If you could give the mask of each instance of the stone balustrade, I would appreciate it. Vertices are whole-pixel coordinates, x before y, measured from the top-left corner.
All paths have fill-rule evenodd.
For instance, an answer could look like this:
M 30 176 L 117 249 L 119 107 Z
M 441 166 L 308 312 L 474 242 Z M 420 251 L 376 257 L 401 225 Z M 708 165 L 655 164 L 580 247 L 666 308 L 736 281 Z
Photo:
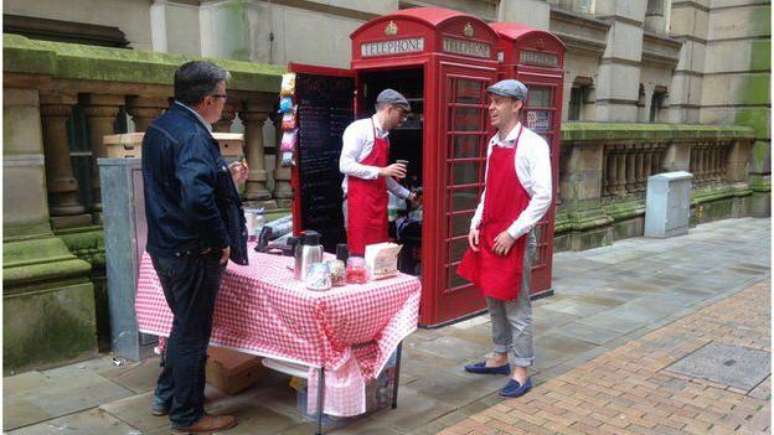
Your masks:
M 755 134 L 749 127 L 658 124 L 571 123 L 563 124 L 557 199 L 558 207 L 555 231 L 555 242 L 558 250 L 573 249 L 585 249 L 609 243 L 616 239 L 641 235 L 643 230 L 647 180 L 652 174 L 674 171 L 688 171 L 694 175 L 692 201 L 694 222 L 730 217 L 749 215 L 749 198 L 752 193 L 747 174 L 747 167 Z
M 4 297 L 5 313 L 4 368 L 8 371 L 70 359 L 98 350 L 109 351 L 110 324 L 108 316 L 104 244 L 101 223 L 101 197 L 97 158 L 107 156 L 103 136 L 143 130 L 167 108 L 173 95 L 174 69 L 192 58 L 176 55 L 33 40 L 18 35 L 4 34 L 4 162 Z M 284 67 L 226 60 L 213 60 L 230 71 L 229 97 L 222 119 L 214 125 L 215 131 L 231 131 L 238 116 L 245 135 L 245 154 L 251 168 L 246 188 L 246 199 L 265 207 L 287 206 L 291 174 L 265 158 L 264 127 L 276 101 Z M 65 334 L 49 334 L 45 331 L 69 331 Z

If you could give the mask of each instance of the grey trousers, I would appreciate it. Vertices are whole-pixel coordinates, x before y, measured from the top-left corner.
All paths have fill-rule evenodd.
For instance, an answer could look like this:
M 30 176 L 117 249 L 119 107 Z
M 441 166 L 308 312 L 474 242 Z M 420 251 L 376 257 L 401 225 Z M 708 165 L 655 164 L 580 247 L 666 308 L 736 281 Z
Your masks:
M 524 271 L 522 279 L 522 288 L 519 297 L 516 301 L 503 301 L 486 297 L 487 306 L 490 313 L 494 346 L 494 352 L 501 353 L 506 353 L 510 351 L 510 359 L 512 364 L 519 367 L 529 367 L 533 365 L 534 359 L 532 315 L 529 293 L 530 281 L 530 269 L 537 246 L 534 230 L 529 232 L 524 257 Z

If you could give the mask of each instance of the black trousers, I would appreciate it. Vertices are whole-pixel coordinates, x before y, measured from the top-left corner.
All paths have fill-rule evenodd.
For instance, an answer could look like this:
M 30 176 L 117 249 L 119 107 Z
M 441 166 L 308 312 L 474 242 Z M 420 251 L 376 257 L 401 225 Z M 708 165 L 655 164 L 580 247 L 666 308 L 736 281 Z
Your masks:
M 225 266 L 219 264 L 221 251 L 199 255 L 184 255 L 172 257 L 153 257 L 152 261 L 164 291 L 167 302 L 174 315 L 173 325 L 162 362 L 163 370 L 157 382 L 153 406 L 169 409 L 169 417 L 173 427 L 187 427 L 198 421 L 204 414 L 205 367 L 207 356 L 207 349 L 211 334 L 215 300 L 220 287 Z

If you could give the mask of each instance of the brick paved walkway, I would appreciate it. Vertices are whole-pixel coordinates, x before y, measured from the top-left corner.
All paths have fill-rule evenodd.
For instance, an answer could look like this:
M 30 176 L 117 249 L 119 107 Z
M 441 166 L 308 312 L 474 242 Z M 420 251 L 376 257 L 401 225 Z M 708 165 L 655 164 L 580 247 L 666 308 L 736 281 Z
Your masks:
M 638 433 L 663 435 L 675 433 L 707 434 L 770 433 L 771 397 L 770 365 L 765 380 L 749 391 L 720 383 L 676 374 L 669 369 L 671 365 L 711 343 L 738 346 L 770 353 L 770 285 L 768 279 L 624 345 L 564 374 L 535 387 L 530 393 L 519 399 L 506 400 L 455 425 L 443 430 L 441 434 L 535 434 L 554 433 L 579 434 L 623 434 Z

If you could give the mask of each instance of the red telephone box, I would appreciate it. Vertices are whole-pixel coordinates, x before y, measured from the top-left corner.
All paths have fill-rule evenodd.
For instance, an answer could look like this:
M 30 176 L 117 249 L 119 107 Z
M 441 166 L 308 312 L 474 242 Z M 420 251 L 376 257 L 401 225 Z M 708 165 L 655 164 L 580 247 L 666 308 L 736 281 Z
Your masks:
M 538 247 L 531 274 L 531 297 L 535 297 L 553 294 L 551 283 L 554 227 L 559 170 L 561 111 L 562 106 L 565 45 L 560 39 L 551 33 L 515 23 L 494 23 L 490 25 L 499 35 L 498 56 L 500 63 L 500 79 L 513 78 L 525 83 L 529 90 L 523 121 L 526 126 L 544 137 L 550 147 L 553 181 L 554 203 L 536 228 Z
M 352 70 L 346 70 L 290 64 L 290 70 L 296 73 L 296 99 L 300 132 L 293 181 L 295 191 L 294 230 L 317 229 L 323 233 L 326 250 L 344 239 L 341 205 L 341 176 L 338 172 L 338 155 L 341 149 L 341 134 L 349 121 L 371 115 L 377 94 L 385 88 L 393 88 L 404 94 L 412 105 L 412 115 L 400 128 L 390 131 L 391 159 L 409 160 L 409 176 L 415 176 L 424 190 L 420 256 L 423 289 L 419 324 L 432 326 L 454 321 L 485 309 L 485 303 L 478 290 L 456 274 L 456 269 L 467 247 L 467 233 L 482 189 L 486 148 L 491 131 L 488 121 L 486 88 L 498 79 L 497 49 L 498 37 L 488 25 L 476 17 L 441 8 L 413 8 L 376 18 L 363 25 L 352 34 Z

